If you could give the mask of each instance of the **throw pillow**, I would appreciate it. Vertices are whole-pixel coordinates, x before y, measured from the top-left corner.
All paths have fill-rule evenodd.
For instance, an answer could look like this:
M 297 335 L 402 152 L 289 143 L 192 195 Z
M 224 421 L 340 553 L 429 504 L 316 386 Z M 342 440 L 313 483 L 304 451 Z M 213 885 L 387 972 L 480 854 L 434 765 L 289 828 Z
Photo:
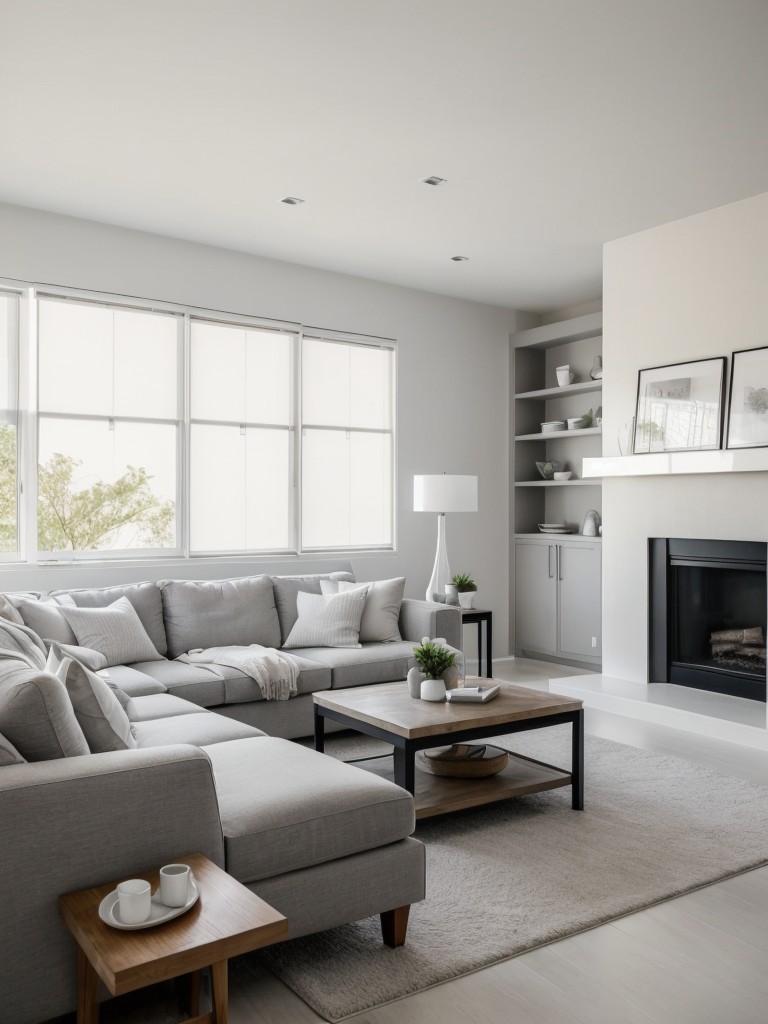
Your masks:
M 297 592 L 297 605 L 298 617 L 284 645 L 285 648 L 323 647 L 336 647 L 355 648 L 360 647 L 359 638 L 360 623 L 367 593 L 367 586 L 342 594 L 325 596 L 301 591 Z
M 399 615 L 405 587 L 405 576 L 389 580 L 375 581 L 367 584 L 369 588 L 361 621 L 359 638 L 361 643 L 394 642 L 402 639 L 399 629 Z M 347 592 L 361 585 L 343 581 L 321 580 L 321 590 L 323 594 L 331 594 Z
M 56 640 L 63 643 L 75 644 L 77 640 L 72 628 L 64 616 L 62 607 L 56 602 L 52 600 L 16 599 L 14 603 L 25 624 L 35 631 L 39 637 L 45 640 Z
M 26 763 L 25 760 L 14 746 L 0 733 L 0 767 L 4 767 L 13 764 Z
M 320 594 L 320 579 L 341 580 L 354 582 L 354 576 L 348 571 L 338 571 L 327 574 L 320 574 L 289 576 L 275 576 L 271 577 L 274 590 L 274 598 L 279 620 L 281 637 L 283 641 L 287 639 L 296 622 L 298 616 L 297 605 L 297 595 L 300 591 Z
M 46 660 L 46 649 L 43 641 L 30 627 L 0 618 L 0 649 L 28 663 L 31 667 L 44 668 Z
M 89 754 L 89 748 L 64 685 L 56 676 L 32 667 L 21 660 L 0 655 L 0 725 L 4 734 L 27 761 L 42 761 Z
M 0 597 L 0 618 L 4 619 L 13 623 L 19 624 L 23 624 L 23 619 L 16 608 L 6 595 L 2 594 Z
M 53 671 L 66 687 L 76 717 L 92 753 L 97 753 L 136 748 L 136 742 L 132 734 L 129 719 L 114 690 L 108 683 L 77 660 L 65 654 L 60 645 L 52 644 L 47 669 Z
M 49 596 L 61 604 L 73 605 L 79 608 L 107 607 L 115 603 L 120 597 L 125 597 L 131 602 L 152 642 L 159 654 L 165 656 L 167 652 L 167 644 L 163 616 L 163 608 L 159 586 L 155 581 L 109 587 L 52 591 Z
M 163 660 L 150 639 L 130 601 L 125 596 L 105 608 L 86 608 L 71 606 L 62 606 L 61 611 L 74 631 L 78 645 L 91 648 L 105 655 L 107 666 L 129 664 L 138 662 Z

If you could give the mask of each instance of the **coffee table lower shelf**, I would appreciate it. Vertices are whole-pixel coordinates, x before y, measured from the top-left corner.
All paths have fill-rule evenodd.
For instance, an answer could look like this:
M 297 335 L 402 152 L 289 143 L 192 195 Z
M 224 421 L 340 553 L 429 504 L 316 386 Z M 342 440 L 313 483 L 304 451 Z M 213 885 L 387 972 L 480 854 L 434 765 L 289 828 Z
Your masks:
M 417 820 L 461 810 L 519 796 L 570 786 L 573 782 L 571 773 L 550 765 L 510 752 L 508 765 L 498 774 L 487 778 L 452 778 L 435 775 L 419 768 L 419 758 L 416 763 L 414 800 Z M 364 761 L 357 761 L 355 765 L 391 781 L 395 780 L 391 758 L 385 757 Z

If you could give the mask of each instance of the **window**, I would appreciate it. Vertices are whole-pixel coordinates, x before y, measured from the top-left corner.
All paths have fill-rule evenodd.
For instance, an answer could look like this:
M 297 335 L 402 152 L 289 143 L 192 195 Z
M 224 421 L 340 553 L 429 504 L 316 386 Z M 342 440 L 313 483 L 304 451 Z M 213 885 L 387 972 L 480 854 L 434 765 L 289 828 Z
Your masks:
M 43 556 L 61 553 L 166 551 L 179 549 L 177 516 L 180 413 L 179 371 L 183 321 L 178 315 L 44 296 L 38 306 L 38 440 L 37 525 L 38 547 Z
M 19 549 L 18 468 L 18 374 L 19 298 L 17 294 L 0 290 L 0 551 L 5 555 L 17 556 Z
M 393 449 L 394 351 L 392 345 L 352 342 L 326 337 L 305 336 L 302 343 L 302 547 L 306 550 L 332 548 L 390 548 L 393 544 Z
M 190 333 L 190 415 L 190 549 L 192 553 L 292 551 L 296 549 L 294 515 L 294 415 L 293 410 L 295 333 L 192 318 Z

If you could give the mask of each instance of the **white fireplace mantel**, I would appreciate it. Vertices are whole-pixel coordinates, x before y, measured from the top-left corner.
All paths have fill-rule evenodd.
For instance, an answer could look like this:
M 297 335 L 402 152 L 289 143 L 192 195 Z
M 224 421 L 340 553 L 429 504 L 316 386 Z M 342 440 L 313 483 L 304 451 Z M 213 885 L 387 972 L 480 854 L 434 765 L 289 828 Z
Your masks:
M 583 478 L 597 478 L 694 474 L 710 474 L 732 472 L 768 472 L 768 448 L 753 449 L 677 452 L 591 458 L 584 458 L 582 474 Z

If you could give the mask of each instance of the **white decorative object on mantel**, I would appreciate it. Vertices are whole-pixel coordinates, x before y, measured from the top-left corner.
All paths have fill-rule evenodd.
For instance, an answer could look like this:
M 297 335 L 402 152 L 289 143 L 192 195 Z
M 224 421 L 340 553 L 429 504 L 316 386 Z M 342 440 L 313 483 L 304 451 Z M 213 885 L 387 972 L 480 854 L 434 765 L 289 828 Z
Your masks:
M 582 529 L 582 535 L 592 537 L 598 536 L 599 531 L 601 524 L 601 518 L 598 512 L 594 510 L 591 510 L 586 513 Z
M 758 449 L 721 450 L 693 452 L 658 453 L 622 456 L 609 456 L 594 458 L 584 458 L 582 466 L 582 478 L 634 477 L 669 475 L 710 474 L 732 472 L 768 472 L 768 448 Z

